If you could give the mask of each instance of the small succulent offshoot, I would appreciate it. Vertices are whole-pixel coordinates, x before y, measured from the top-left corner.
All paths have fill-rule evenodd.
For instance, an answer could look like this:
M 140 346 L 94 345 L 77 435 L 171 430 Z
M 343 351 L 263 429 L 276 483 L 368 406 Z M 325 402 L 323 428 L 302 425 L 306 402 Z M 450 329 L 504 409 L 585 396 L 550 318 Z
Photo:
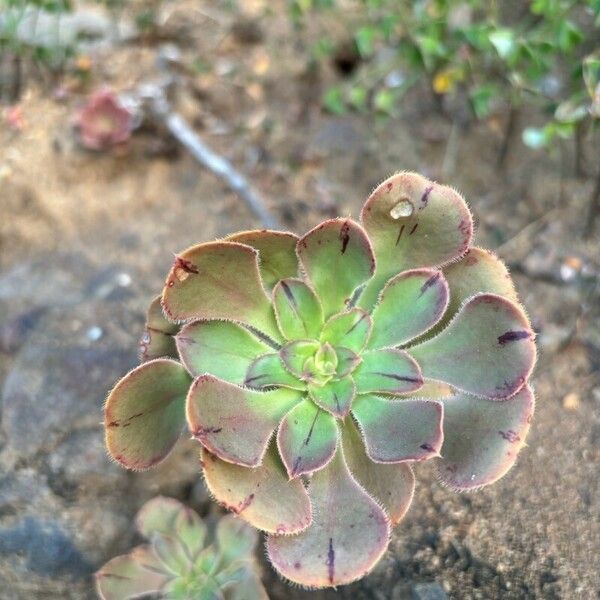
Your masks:
M 146 332 L 141 344 L 143 364 L 126 375 L 109 394 L 105 409 L 107 446 L 112 456 L 129 469 L 147 469 L 167 457 L 185 425 L 202 446 L 201 463 L 208 488 L 217 501 L 268 535 L 267 550 L 272 564 L 285 578 L 308 587 L 338 586 L 361 578 L 371 570 L 387 548 L 391 529 L 403 519 L 414 492 L 413 466 L 420 461 L 436 460 L 440 482 L 456 490 L 469 490 L 492 483 L 508 472 L 524 443 L 533 412 L 534 398 L 528 381 L 536 359 L 535 337 L 504 264 L 489 251 L 472 246 L 472 217 L 460 194 L 414 173 L 398 173 L 377 187 L 363 206 L 360 223 L 349 218 L 327 220 L 299 238 L 291 233 L 262 230 L 236 233 L 223 240 L 196 245 L 177 255 L 161 296 L 150 307 Z
M 133 115 L 128 109 L 124 107 L 115 93 L 108 89 L 100 89 L 92 94 L 78 114 L 76 120 L 80 144 L 89 150 L 103 151 L 124 143 L 129 140 L 133 126 Z
M 129 554 L 113 558 L 96 573 L 96 587 L 101 600 L 130 600 L 149 597 L 171 600 L 269 600 L 257 574 L 254 553 L 258 541 L 256 532 L 246 524 L 230 515 L 225 516 L 218 521 L 212 543 L 208 543 L 208 530 L 206 525 L 195 512 L 173 498 L 157 497 L 146 503 L 138 513 L 136 523 L 139 533 L 150 542 L 137 547 Z

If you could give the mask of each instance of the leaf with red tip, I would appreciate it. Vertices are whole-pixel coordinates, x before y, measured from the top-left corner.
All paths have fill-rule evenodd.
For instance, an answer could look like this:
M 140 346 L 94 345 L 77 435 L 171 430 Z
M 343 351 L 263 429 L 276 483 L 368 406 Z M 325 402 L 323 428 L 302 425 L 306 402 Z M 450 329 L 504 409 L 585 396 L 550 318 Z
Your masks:
M 296 404 L 301 400 L 301 394 L 297 391 L 281 388 L 272 391 L 260 392 L 239 387 L 209 375 L 197 377 L 188 394 L 186 408 L 188 424 L 192 434 L 202 445 L 222 459 L 234 463 L 252 467 L 260 464 L 270 438 L 282 417 Z
M 140 360 L 144 362 L 155 358 L 166 357 L 178 358 L 177 349 L 175 343 L 175 335 L 179 330 L 179 325 L 167 320 L 163 312 L 161 304 L 161 297 L 159 296 L 153 300 L 148 308 L 145 329 L 139 344 L 140 352 Z
M 412 392 L 420 388 L 423 383 L 423 379 L 418 364 L 406 352 L 396 349 L 389 348 L 369 351 L 362 354 L 362 362 L 356 369 L 353 374 L 358 394 L 373 392 L 391 394 L 398 394 Z
M 100 598 L 104 600 L 132 600 L 154 594 L 159 594 L 174 575 L 167 572 L 161 563 L 148 546 L 141 546 L 134 549 L 130 554 L 116 557 L 104 565 L 96 574 L 96 588 Z
M 257 358 L 249 367 L 245 376 L 244 385 L 251 388 L 260 389 L 267 387 L 276 386 L 287 387 L 293 389 L 302 390 L 306 390 L 306 384 L 286 370 L 278 353 L 268 353 Z
M 280 339 L 271 304 L 262 286 L 258 264 L 258 252 L 253 248 L 242 244 L 230 242 L 210 242 L 190 247 L 177 257 L 167 279 L 163 292 L 162 301 L 163 307 L 168 317 L 176 321 L 182 321 L 194 319 L 221 319 L 237 321 L 249 324 L 275 339 Z
M 424 376 L 442 381 L 468 393 L 493 399 L 501 399 L 509 397 L 521 388 L 531 373 L 535 362 L 536 352 L 533 332 L 526 316 L 519 306 L 502 297 L 491 294 L 480 294 L 469 300 L 462 308 L 448 327 L 435 337 L 410 349 L 411 355 L 418 361 Z
M 315 338 L 319 335 L 323 322 L 323 311 L 319 301 L 315 294 L 301 279 L 285 279 L 278 282 L 273 291 L 273 304 L 279 328 L 283 337 L 289 340 Z
M 281 457 L 290 478 L 294 478 L 305 473 L 309 473 L 322 468 L 329 462 L 336 449 L 338 434 L 338 429 L 334 418 L 311 401 L 307 399 L 296 406 L 284 417 L 279 428 L 277 436 L 277 443 Z
M 127 468 L 137 470 L 146 469 L 157 464 L 167 456 L 177 441 L 185 424 L 184 403 L 191 379 L 182 365 L 170 359 L 156 359 L 145 363 L 134 369 L 121 379 L 109 394 L 105 407 L 105 428 L 107 448 L 112 457 Z
M 464 490 L 476 488 L 493 483 L 506 474 L 516 460 L 519 451 L 524 446 L 534 409 L 534 396 L 528 385 L 510 398 L 500 403 L 463 394 L 444 400 L 444 441 L 441 451 L 442 457 L 438 464 L 439 479 L 445 484 L 456 490 Z
M 332 316 L 323 327 L 320 338 L 321 342 L 327 342 L 334 346 L 339 346 L 347 348 L 355 352 L 361 352 L 364 348 L 370 335 L 372 324 L 372 320 L 369 314 L 362 309 L 354 308 L 352 309 Z
M 448 307 L 442 319 L 435 328 L 434 332 L 441 331 L 450 321 L 459 310 L 462 304 L 468 299 L 479 293 L 492 293 L 506 298 L 518 304 L 518 297 L 509 273 L 504 263 L 490 251 L 481 248 L 471 247 L 462 259 L 445 267 L 444 272 L 450 291 L 450 297 Z
M 231 383 L 242 384 L 245 380 L 247 371 L 249 367 L 257 357 L 269 351 L 269 347 L 264 344 L 255 336 L 242 326 L 232 322 L 210 320 L 212 321 L 197 321 L 184 326 L 176 338 L 177 346 L 182 361 L 192 376 L 196 376 L 208 373 Z
M 471 214 L 463 198 L 452 188 L 435 183 L 415 173 L 403 172 L 394 175 L 379 185 L 367 200 L 362 209 L 361 220 L 372 242 L 377 261 L 377 272 L 363 293 L 358 304 L 368 310 L 375 304 L 379 293 L 389 278 L 403 271 L 419 267 L 439 267 L 449 263 L 463 255 L 470 245 L 473 227 Z
M 370 279 L 374 272 L 375 262 L 370 242 L 363 228 L 352 219 L 334 219 L 322 223 L 310 231 L 298 241 L 297 252 L 303 269 L 321 301 L 326 318 L 344 309 L 347 305 L 356 289 Z
M 289 480 L 277 453 L 274 443 L 266 453 L 260 467 L 248 468 L 223 461 L 204 449 L 202 455 L 206 485 L 218 502 L 258 529 L 271 533 L 294 533 L 304 530 L 311 522 L 311 504 L 301 479 Z
M 298 276 L 298 261 L 295 250 L 298 237 L 294 233 L 268 230 L 251 230 L 235 233 L 227 237 L 225 240 L 244 244 L 252 247 L 259 251 L 259 264 L 261 276 L 266 288 L 271 290 L 277 282 L 285 278 Z
M 408 460 L 415 461 L 427 460 L 438 455 L 443 441 L 442 424 L 443 408 L 441 402 L 418 399 L 408 399 L 390 400 L 370 395 L 357 397 L 353 405 L 352 413 L 358 422 L 366 444 L 366 452 L 373 461 L 380 463 L 395 463 Z
M 359 431 L 350 417 L 345 422 L 341 429 L 344 454 L 349 468 L 354 477 L 372 497 L 379 501 L 390 517 L 393 526 L 397 525 L 404 517 L 412 501 L 415 485 L 415 477 L 409 463 L 387 464 L 374 463 L 366 454 L 364 444 Z
M 267 540 L 267 551 L 273 566 L 286 578 L 301 585 L 315 588 L 342 585 L 356 580 L 367 574 L 379 560 L 388 546 L 390 531 L 389 519 L 374 499 L 370 497 L 351 475 L 345 461 L 340 447 L 331 462 L 312 477 L 309 489 L 314 514 L 312 526 L 296 536 L 270 536 Z
M 356 395 L 356 389 L 352 376 L 348 375 L 339 379 L 333 379 L 321 386 L 314 384 L 309 384 L 308 389 L 310 397 L 316 404 L 336 417 L 343 418 L 348 414 L 351 405 Z
M 391 279 L 384 288 L 379 301 L 373 312 L 374 324 L 368 348 L 378 348 L 402 345 L 412 340 L 428 330 L 440 320 L 448 304 L 448 286 L 441 271 L 433 269 L 417 269 L 406 271 Z

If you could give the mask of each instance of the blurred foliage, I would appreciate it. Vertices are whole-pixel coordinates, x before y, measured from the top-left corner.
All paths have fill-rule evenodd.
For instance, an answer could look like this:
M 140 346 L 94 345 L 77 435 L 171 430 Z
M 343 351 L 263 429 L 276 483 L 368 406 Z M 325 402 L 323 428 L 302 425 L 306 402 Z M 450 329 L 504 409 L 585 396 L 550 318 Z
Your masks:
M 324 97 L 324 106 L 333 113 L 340 114 L 348 110 L 370 110 L 387 116 L 398 112 L 403 94 L 415 84 L 426 81 L 438 99 L 451 94 L 461 94 L 467 98 L 473 118 L 484 119 L 493 113 L 506 108 L 534 104 L 552 117 L 543 128 L 527 128 L 523 133 L 524 142 L 533 147 L 547 146 L 558 137 L 570 137 L 583 120 L 598 118 L 599 109 L 598 69 L 600 54 L 588 54 L 599 45 L 600 1 L 537 0 L 501 3 L 483 0 L 420 0 L 413 2 L 402 0 L 294 0 L 289 3 L 289 14 L 295 26 L 301 30 L 318 13 L 338 11 L 348 23 L 361 67 L 354 72 L 348 81 L 327 90 Z M 325 34 L 313 48 L 313 60 L 322 61 L 334 55 L 336 45 Z

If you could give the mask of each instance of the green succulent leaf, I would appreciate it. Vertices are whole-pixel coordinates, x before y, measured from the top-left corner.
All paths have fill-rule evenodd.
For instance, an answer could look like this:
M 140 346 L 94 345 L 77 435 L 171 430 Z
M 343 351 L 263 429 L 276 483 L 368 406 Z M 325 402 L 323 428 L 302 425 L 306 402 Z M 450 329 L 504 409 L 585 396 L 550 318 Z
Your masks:
M 341 429 L 343 449 L 347 464 L 354 477 L 363 488 L 385 508 L 393 526 L 397 525 L 404 517 L 412 501 L 415 485 L 415 477 L 409 463 L 389 464 L 382 464 L 374 463 L 366 454 L 364 444 L 360 433 L 352 419 L 348 418 Z
M 312 472 L 322 468 L 330 461 L 336 449 L 338 434 L 338 429 L 334 417 L 317 406 L 311 401 L 307 399 L 295 406 L 282 420 L 277 435 L 277 445 L 282 459 L 290 479 L 296 478 L 300 475 Z
M 351 299 L 355 290 L 371 278 L 375 268 L 375 261 L 369 239 L 361 226 L 351 219 L 334 219 L 322 223 L 298 240 L 297 252 L 302 267 L 322 303 L 325 319 L 345 308 Z
M 369 348 L 379 348 L 406 344 L 428 330 L 440 320 L 448 304 L 448 286 L 441 271 L 433 269 L 416 269 L 410 271 L 406 271 L 391 279 L 384 288 L 379 301 L 373 312 L 374 325 L 369 343 Z
M 390 177 L 377 187 L 363 206 L 360 219 L 372 242 L 377 262 L 376 274 L 366 287 L 359 300 L 359 305 L 368 310 L 374 306 L 379 293 L 389 278 L 405 270 L 421 267 L 439 267 L 449 263 L 463 255 L 469 247 L 472 236 L 472 217 L 464 199 L 451 188 L 434 183 L 415 173 L 402 172 Z
M 298 391 L 282 388 L 265 392 L 249 390 L 229 383 L 209 375 L 197 377 L 190 389 L 187 399 L 187 419 L 191 433 L 203 446 L 223 460 L 250 467 L 258 466 L 261 462 L 269 441 L 275 429 L 282 418 L 302 397 Z
M 391 394 L 398 394 L 412 392 L 417 390 L 423 385 L 423 378 L 418 364 L 404 351 L 391 348 L 386 348 L 362 353 L 362 362 L 354 372 L 354 378 L 356 385 L 357 393 L 361 394 L 373 392 Z
M 182 509 L 176 517 L 174 525 L 174 534 L 184 547 L 188 557 L 192 557 L 198 554 L 204 546 L 206 537 L 206 527 L 204 523 L 197 514 L 196 512 L 186 507 L 182 507 Z
M 191 379 L 182 365 L 170 359 L 156 359 L 145 363 L 134 369 L 121 379 L 109 394 L 105 405 L 104 416 L 107 448 L 112 457 L 127 468 L 137 470 L 147 469 L 163 460 L 169 453 L 179 438 L 185 423 L 184 403 Z
M 336 417 L 343 418 L 348 414 L 352 403 L 356 395 L 356 388 L 352 376 L 348 375 L 339 379 L 333 379 L 322 386 L 311 384 L 308 385 L 309 396 L 316 404 Z
M 161 563 L 148 546 L 141 546 L 134 549 L 130 554 L 116 557 L 103 566 L 96 574 L 96 588 L 101 600 L 134 600 L 150 594 L 159 594 L 165 587 L 173 576 L 166 571 Z
M 266 288 L 271 290 L 279 280 L 298 276 L 298 261 L 295 250 L 298 238 L 294 233 L 266 230 L 251 230 L 236 233 L 229 236 L 225 240 L 251 246 L 259 252 L 259 269 Z
M 524 446 L 534 409 L 534 397 L 530 387 L 526 386 L 508 400 L 497 402 L 462 394 L 443 400 L 444 408 L 444 426 L 445 436 L 438 465 L 438 476 L 443 483 L 456 490 L 464 490 L 476 488 L 493 483 L 503 476 L 509 470 L 516 460 L 519 450 Z
M 184 574 L 189 566 L 189 560 L 190 556 L 183 544 L 174 536 L 160 533 L 162 534 L 154 534 L 151 544 L 155 554 L 160 560 L 162 564 L 166 568 L 175 576 L 180 576 Z
M 257 533 L 241 520 L 231 515 L 226 515 L 219 520 L 216 530 L 216 539 L 221 557 L 221 565 L 228 565 L 232 562 L 251 558 L 258 542 L 258 537 Z
M 280 352 L 280 356 L 284 364 L 288 371 L 298 378 L 303 380 L 307 380 L 315 376 L 314 369 L 308 371 L 306 366 L 311 366 L 312 362 L 307 365 L 307 361 L 314 357 L 320 345 L 318 342 L 310 340 L 296 340 L 285 345 Z M 314 363 L 312 366 L 314 368 Z
M 449 287 L 450 295 L 448 307 L 442 319 L 433 332 L 437 332 L 444 328 L 458 311 L 463 303 L 468 299 L 479 293 L 492 293 L 506 298 L 516 303 L 518 299 L 511 277 L 504 263 L 490 251 L 472 246 L 462 259 L 445 267 L 444 272 Z
M 351 475 L 345 462 L 342 451 L 339 447 L 334 457 L 327 466 L 316 473 L 311 480 L 309 490 L 315 517 L 310 528 L 295 536 L 270 536 L 267 540 L 267 551 L 272 564 L 283 576 L 292 581 L 309 587 L 325 587 L 347 584 L 361 577 L 372 568 L 386 550 L 389 541 L 390 525 L 388 517 L 373 498 L 368 495 Z
M 275 340 L 280 338 L 271 304 L 262 286 L 258 261 L 258 251 L 246 245 L 232 242 L 210 242 L 197 245 L 189 248 L 176 258 L 165 284 L 162 297 L 162 305 L 167 316 L 174 321 L 222 319 L 237 321 L 252 325 Z
M 368 395 L 358 397 L 352 408 L 352 412 L 358 423 L 365 441 L 367 455 L 376 463 L 395 463 L 408 460 L 415 461 L 427 460 L 438 455 L 443 441 L 442 424 L 443 408 L 441 402 L 418 399 L 407 399 L 391 400 Z
M 161 304 L 161 297 L 157 296 L 151 303 L 148 309 L 146 321 L 145 329 L 139 344 L 140 358 L 142 362 L 162 357 L 168 357 L 177 358 L 177 349 L 175 343 L 175 335 L 179 329 L 179 325 L 168 321 L 164 315 Z
M 343 378 L 353 372 L 362 360 L 361 356 L 348 348 L 340 347 L 339 346 L 335 348 L 337 359 L 336 377 Z
M 341 346 L 349 349 L 357 353 L 361 352 L 365 347 L 371 331 L 372 324 L 372 320 L 369 314 L 362 309 L 352 308 L 351 310 L 336 314 L 327 321 L 322 329 L 320 338 L 321 342 L 327 342 L 334 346 Z
M 228 600 L 269 600 L 266 591 L 257 575 L 253 573 L 250 569 L 247 569 L 247 577 L 232 589 L 228 591 Z
M 311 505 L 308 495 L 300 478 L 290 481 L 278 455 L 274 442 L 265 454 L 261 465 L 251 469 L 223 461 L 207 451 L 203 449 L 202 457 L 205 480 L 210 491 L 221 504 L 255 527 L 266 532 L 286 534 L 299 532 L 307 528 L 312 520 Z
M 278 325 L 283 337 L 289 340 L 313 338 L 318 338 L 323 322 L 323 311 L 319 301 L 314 292 L 302 281 L 298 279 L 283 279 L 273 289 L 273 303 Z
M 425 377 L 443 381 L 464 392 L 493 399 L 508 398 L 521 388 L 531 373 L 535 362 L 536 352 L 533 332 L 526 316 L 519 306 L 504 298 L 493 294 L 479 294 L 469 300 L 462 308 L 450 324 L 437 336 L 410 349 L 410 353 L 418 362 Z
M 195 512 L 173 498 L 159 496 L 150 500 L 141 508 L 136 517 L 136 525 L 138 530 L 145 538 L 150 539 L 156 534 L 168 535 L 176 532 L 177 536 L 192 549 L 188 544 L 203 546 L 207 533 L 205 525 Z
M 270 348 L 264 344 L 245 328 L 233 322 L 225 321 L 209 320 L 211 321 L 196 321 L 183 327 L 176 339 L 181 360 L 193 377 L 208 373 L 231 383 L 240 384 L 244 383 L 248 369 L 255 359 L 262 354 L 269 352 Z
M 287 387 L 292 389 L 303 390 L 306 388 L 306 384 L 290 373 L 284 366 L 283 362 L 279 353 L 270 353 L 258 357 L 249 367 L 244 381 L 244 385 L 251 388 L 259 389 L 272 386 L 278 386 Z

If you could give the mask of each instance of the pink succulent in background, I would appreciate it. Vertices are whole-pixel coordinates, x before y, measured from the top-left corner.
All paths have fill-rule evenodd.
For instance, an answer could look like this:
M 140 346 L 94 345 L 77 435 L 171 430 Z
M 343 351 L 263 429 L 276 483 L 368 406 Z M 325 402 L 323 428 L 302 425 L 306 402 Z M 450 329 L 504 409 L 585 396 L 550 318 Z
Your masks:
M 536 360 L 535 336 L 504 264 L 488 250 L 472 246 L 472 217 L 459 193 L 414 173 L 398 173 L 379 185 L 363 205 L 360 223 L 349 218 L 327 220 L 299 238 L 292 233 L 263 230 L 239 232 L 223 240 L 196 245 L 177 255 L 161 296 L 151 304 L 140 354 L 144 363 L 122 378 L 110 393 L 105 408 L 106 442 L 112 458 L 136 471 L 154 466 L 167 456 L 186 425 L 203 447 L 201 462 L 206 484 L 216 500 L 267 535 L 267 553 L 275 569 L 290 581 L 313 588 L 347 584 L 368 574 L 386 550 L 392 529 L 402 520 L 412 502 L 415 481 L 412 467 L 425 460 L 436 460 L 440 482 L 457 491 L 475 489 L 495 482 L 509 470 L 524 444 L 534 409 L 534 394 L 528 382 Z
M 100 89 L 89 96 L 86 104 L 78 114 L 76 122 L 79 132 L 79 138 L 82 145 L 86 148 L 92 150 L 106 150 L 116 145 L 126 142 L 130 137 L 132 129 L 133 117 L 130 111 L 122 105 L 115 93 L 109 89 Z

